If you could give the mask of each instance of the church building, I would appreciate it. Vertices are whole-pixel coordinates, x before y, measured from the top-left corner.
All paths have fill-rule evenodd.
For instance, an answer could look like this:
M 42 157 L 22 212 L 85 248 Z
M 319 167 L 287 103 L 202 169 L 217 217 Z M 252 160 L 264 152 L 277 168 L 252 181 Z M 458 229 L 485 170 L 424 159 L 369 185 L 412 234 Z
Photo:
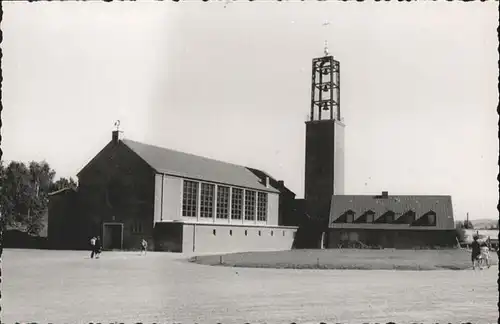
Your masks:
M 295 194 L 280 181 L 263 171 L 121 138 L 118 130 L 114 131 L 110 142 L 78 173 L 79 185 L 77 192 L 63 191 L 52 194 L 49 209 L 49 240 L 55 248 L 85 246 L 90 236 L 101 235 L 106 249 L 136 249 L 144 237 L 155 250 L 185 252 L 216 252 L 282 250 L 296 248 L 370 247 L 407 248 L 454 245 L 455 241 L 454 223 L 451 196 L 391 195 L 387 192 L 373 195 L 349 195 L 345 193 L 344 123 L 340 108 L 340 63 L 325 51 L 325 56 L 312 59 L 311 107 L 309 118 L 305 123 L 305 190 L 303 199 L 295 199 Z

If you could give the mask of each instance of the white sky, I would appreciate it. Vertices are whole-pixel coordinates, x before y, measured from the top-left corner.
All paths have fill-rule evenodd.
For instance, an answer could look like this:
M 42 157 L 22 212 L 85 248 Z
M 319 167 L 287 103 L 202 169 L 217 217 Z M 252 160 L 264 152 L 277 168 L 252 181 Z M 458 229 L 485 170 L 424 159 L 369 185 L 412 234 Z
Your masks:
M 496 3 L 428 2 L 413 3 L 325 2 L 268 3 L 240 1 L 224 7 L 224 3 L 152 2 L 102 2 L 4 3 L 3 37 L 3 147 L 5 160 L 47 160 L 60 176 L 73 176 L 110 140 L 114 121 L 119 118 L 127 138 L 266 170 L 284 182 L 302 198 L 303 192 L 305 119 L 310 109 L 310 80 L 311 58 L 322 55 L 324 40 L 329 40 L 330 51 L 341 63 L 341 107 L 346 125 L 346 194 L 376 194 L 386 189 L 391 194 L 452 194 L 456 219 L 463 219 L 468 211 L 471 218 L 496 218 L 498 198 L 497 76 L 497 38 L 498 12 Z M 326 19 L 332 24 L 328 27 L 321 26 Z

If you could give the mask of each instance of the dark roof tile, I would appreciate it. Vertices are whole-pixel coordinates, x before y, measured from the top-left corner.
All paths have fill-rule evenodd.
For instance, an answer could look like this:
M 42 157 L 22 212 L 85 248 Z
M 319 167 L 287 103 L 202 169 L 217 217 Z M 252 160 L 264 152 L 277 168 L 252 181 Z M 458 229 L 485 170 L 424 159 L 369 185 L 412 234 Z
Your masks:
M 155 146 L 142 143 L 126 139 L 122 140 L 122 142 L 151 166 L 156 172 L 176 176 L 227 184 L 265 191 L 274 192 L 280 192 L 271 186 L 267 187 L 263 184 L 261 179 L 248 168 L 243 166 L 224 162 L 204 157 Z
M 355 220 L 367 211 L 371 210 L 375 213 L 374 222 L 388 211 L 394 211 L 396 220 L 410 210 L 415 212 L 416 219 L 433 210 L 436 214 L 436 227 L 440 228 L 453 229 L 454 225 L 451 196 L 431 196 L 403 195 L 389 196 L 385 199 L 378 196 L 366 195 L 334 195 L 332 199 L 332 206 L 330 216 L 330 225 L 343 215 L 346 211 L 351 210 L 355 212 Z

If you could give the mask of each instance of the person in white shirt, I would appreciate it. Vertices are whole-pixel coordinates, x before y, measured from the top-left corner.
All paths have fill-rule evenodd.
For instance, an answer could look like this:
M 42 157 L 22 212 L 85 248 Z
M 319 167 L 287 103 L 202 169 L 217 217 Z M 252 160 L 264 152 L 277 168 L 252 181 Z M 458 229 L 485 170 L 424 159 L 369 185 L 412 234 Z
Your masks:
M 147 252 L 147 246 L 148 244 L 146 240 L 144 239 L 142 239 L 141 246 L 141 256 L 144 252 L 145 255 Z
M 96 253 L 96 241 L 97 241 L 96 237 L 92 237 L 90 240 L 91 249 L 91 253 L 90 257 L 93 258 Z

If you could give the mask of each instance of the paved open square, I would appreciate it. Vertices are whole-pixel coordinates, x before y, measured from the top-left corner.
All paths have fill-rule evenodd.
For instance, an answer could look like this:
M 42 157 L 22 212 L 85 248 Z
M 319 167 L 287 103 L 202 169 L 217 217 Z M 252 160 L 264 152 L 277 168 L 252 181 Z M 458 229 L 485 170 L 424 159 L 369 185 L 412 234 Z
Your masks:
M 111 322 L 115 321 L 152 323 L 157 322 L 208 323 L 289 323 L 293 321 L 300 323 L 338 322 L 347 323 L 380 322 L 394 321 L 398 323 L 413 322 L 453 322 L 496 323 L 498 316 L 497 266 L 481 271 L 465 270 L 461 271 L 445 270 L 427 271 L 321 270 L 262 269 L 219 267 L 200 265 L 186 262 L 187 255 L 151 252 L 145 257 L 133 252 L 105 252 L 99 260 L 89 259 L 89 253 L 78 251 L 5 250 L 2 260 L 3 268 L 2 295 L 2 321 L 8 323 L 20 322 L 87 323 L 92 321 Z

